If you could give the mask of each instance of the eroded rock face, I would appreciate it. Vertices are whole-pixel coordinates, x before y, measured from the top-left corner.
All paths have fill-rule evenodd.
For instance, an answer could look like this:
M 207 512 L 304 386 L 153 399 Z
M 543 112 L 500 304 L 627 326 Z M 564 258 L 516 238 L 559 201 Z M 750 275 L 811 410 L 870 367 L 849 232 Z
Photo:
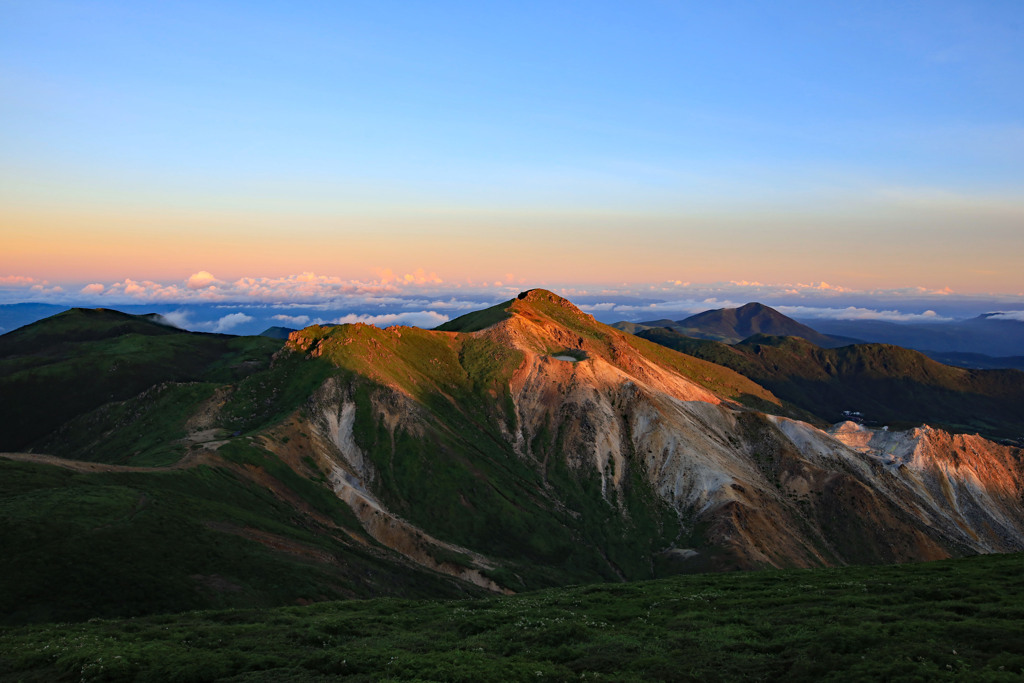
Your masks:
M 560 435 L 557 455 L 526 448 L 525 458 L 563 457 L 583 475 L 588 468 L 599 476 L 602 495 L 613 504 L 621 501 L 628 470 L 639 469 L 655 492 L 674 507 L 690 529 L 705 528 L 705 544 L 714 548 L 712 567 L 808 566 L 859 561 L 904 561 L 948 556 L 945 542 L 917 528 L 919 523 L 889 496 L 874 490 L 872 468 L 864 457 L 823 432 L 804 423 L 761 415 L 732 404 L 648 359 L 627 345 L 611 342 L 611 357 L 584 340 L 579 344 L 589 358 L 572 364 L 554 362 L 535 350 L 563 343 L 565 333 L 550 335 L 551 321 L 512 318 L 484 332 L 518 348 L 527 357 L 511 382 L 519 426 L 516 444 L 536 444 L 542 430 Z
M 867 458 L 875 465 L 877 487 L 891 491 L 909 513 L 975 552 L 1004 552 L 1024 549 L 1024 515 L 1022 511 L 1024 488 L 1024 455 L 1020 449 L 1001 445 L 975 435 L 953 434 L 926 426 L 902 432 L 870 429 L 848 422 L 836 426 L 832 431 L 833 436 Z
M 441 541 L 385 508 L 372 492 L 377 473 L 372 462 L 356 442 L 353 430 L 356 407 L 350 387 L 330 377 L 310 399 L 312 439 L 321 470 L 326 472 L 329 483 L 337 496 L 348 504 L 369 535 L 376 541 L 416 563 L 429 569 L 461 579 L 495 592 L 510 592 L 481 573 L 496 566 L 493 562 L 472 550 Z M 396 392 L 378 392 L 373 403 L 377 417 L 392 433 L 403 424 L 414 433 L 417 429 L 418 410 L 414 402 Z M 471 567 L 444 561 L 446 555 L 463 557 Z

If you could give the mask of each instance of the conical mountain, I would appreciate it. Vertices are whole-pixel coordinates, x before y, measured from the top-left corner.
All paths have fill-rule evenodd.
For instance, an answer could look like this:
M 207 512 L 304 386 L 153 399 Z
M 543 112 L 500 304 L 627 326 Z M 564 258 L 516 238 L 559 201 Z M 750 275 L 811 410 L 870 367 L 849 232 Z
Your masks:
M 791 336 L 803 338 L 818 346 L 826 347 L 835 346 L 837 341 L 806 326 L 763 304 L 754 302 L 746 304 L 738 308 L 725 308 L 704 312 L 676 322 L 676 331 L 693 337 L 712 339 L 729 343 L 735 343 L 756 334 L 775 336 Z
M 737 308 L 725 308 L 706 311 L 678 321 L 659 320 L 636 323 L 621 322 L 615 324 L 615 328 L 635 334 L 645 330 L 667 328 L 685 336 L 734 344 L 753 335 L 786 336 L 799 337 L 825 349 L 855 343 L 855 339 L 825 335 L 792 319 L 764 304 L 753 302 Z

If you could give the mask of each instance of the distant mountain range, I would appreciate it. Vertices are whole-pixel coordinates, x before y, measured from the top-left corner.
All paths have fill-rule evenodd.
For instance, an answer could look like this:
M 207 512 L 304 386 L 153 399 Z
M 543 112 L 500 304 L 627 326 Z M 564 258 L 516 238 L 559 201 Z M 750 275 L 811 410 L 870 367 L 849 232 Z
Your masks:
M 897 323 L 872 320 L 841 320 L 821 319 L 799 322 L 763 304 L 750 303 L 740 307 L 711 310 L 676 321 L 665 319 L 642 322 L 617 322 L 613 326 L 626 332 L 635 333 L 653 329 L 668 329 L 686 337 L 736 344 L 754 335 L 799 337 L 823 348 L 834 348 L 852 344 L 869 342 L 884 343 L 917 350 L 942 363 L 976 369 L 1014 368 L 1024 370 L 1024 322 L 995 318 L 990 314 L 965 321 L 921 324 Z
M 1024 424 L 1018 406 L 1024 403 L 1024 374 L 1015 369 L 965 369 L 942 364 L 917 351 L 886 344 L 851 343 L 849 339 L 826 336 L 762 304 L 752 303 L 739 308 L 710 311 L 676 322 L 660 320 L 642 324 L 618 323 L 614 326 L 667 347 L 733 369 L 761 384 L 783 399 L 830 423 L 840 421 L 851 415 L 876 425 L 891 424 L 898 427 L 929 422 L 956 431 L 977 431 L 997 438 L 1024 439 Z M 977 364 L 997 363 L 999 359 L 975 355 L 947 354 L 952 358 Z
M 980 354 L 993 357 L 1016 357 L 1017 362 L 1024 353 L 1024 322 L 1012 319 L 998 318 L 988 314 L 962 321 L 931 323 L 924 324 L 898 323 L 874 320 L 840 320 L 820 319 L 812 322 L 816 329 L 828 334 L 854 337 L 868 341 L 892 344 L 936 354 L 953 353 Z
M 831 423 L 851 418 L 877 426 L 886 425 L 897 429 L 927 423 L 955 431 L 979 432 L 990 437 L 1024 441 L 1024 420 L 1019 407 L 1024 404 L 1024 372 L 1015 369 L 973 370 L 941 364 L 916 351 L 886 344 L 856 344 L 826 350 L 798 337 L 754 335 L 735 345 L 688 337 L 663 327 L 638 331 L 638 336 L 681 352 L 731 368 L 771 390 L 776 395 Z

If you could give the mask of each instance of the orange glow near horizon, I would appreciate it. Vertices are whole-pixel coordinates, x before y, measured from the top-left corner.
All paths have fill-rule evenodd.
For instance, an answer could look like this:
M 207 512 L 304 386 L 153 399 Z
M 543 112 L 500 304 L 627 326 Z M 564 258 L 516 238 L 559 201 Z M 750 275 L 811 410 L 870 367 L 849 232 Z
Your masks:
M 1001 228 L 986 235 L 943 229 L 944 224 L 902 219 L 900 231 L 880 229 L 876 222 L 845 217 L 838 229 L 821 230 L 822 217 L 740 213 L 722 216 L 558 213 L 465 213 L 390 216 L 385 213 L 350 216 L 220 213 L 25 209 L 4 214 L 0 275 L 24 275 L 56 282 L 112 282 L 128 278 L 178 282 L 203 269 L 226 281 L 247 276 L 279 277 L 306 272 L 363 280 L 374 279 L 383 268 L 398 273 L 433 272 L 448 282 L 503 280 L 511 273 L 516 281 L 532 285 L 673 281 L 712 282 L 740 280 L 778 283 L 824 281 L 859 289 L 921 286 L 937 290 L 948 287 L 959 293 L 1017 293 L 1024 290 L 1019 248 L 1000 248 Z

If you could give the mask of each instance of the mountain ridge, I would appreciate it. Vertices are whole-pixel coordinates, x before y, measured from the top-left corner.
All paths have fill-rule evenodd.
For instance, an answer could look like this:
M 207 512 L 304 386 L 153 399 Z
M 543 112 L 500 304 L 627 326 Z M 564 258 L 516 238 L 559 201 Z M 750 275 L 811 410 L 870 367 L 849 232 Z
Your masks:
M 731 368 L 774 391 L 781 397 L 831 423 L 843 420 L 848 413 L 855 412 L 876 425 L 934 423 L 955 431 L 981 431 L 991 437 L 1016 440 L 1024 436 L 1024 421 L 1015 408 L 1024 398 L 1024 374 L 1014 369 L 973 370 L 941 364 L 914 350 L 883 344 L 858 344 L 825 350 L 799 337 L 753 336 L 735 344 L 696 339 L 663 328 L 639 331 L 638 336 L 666 346 Z
M 278 600 L 337 595 L 389 594 L 388 577 L 402 576 L 403 593 L 529 590 L 571 583 L 632 580 L 699 571 L 909 561 L 1024 548 L 1024 512 L 1019 503 L 1021 451 L 982 440 L 962 442 L 923 434 L 934 456 L 883 463 L 884 449 L 863 449 L 874 438 L 859 437 L 850 445 L 806 422 L 806 414 L 740 373 L 605 326 L 547 290 L 528 290 L 510 301 L 455 319 L 438 330 L 364 325 L 312 326 L 291 333 L 283 345 L 264 338 L 220 338 L 176 332 L 158 336 L 177 343 L 171 362 L 153 365 L 150 388 L 66 414 L 50 442 L 78 458 L 134 467 L 174 464 L 191 452 L 205 453 L 201 465 L 176 471 L 82 473 L 58 480 L 42 462 L 0 463 L 18 476 L 5 478 L 11 500 L 32 500 L 0 540 L 20 559 L 6 581 L 25 584 L 7 597 L 25 601 L 52 558 L 22 535 L 46 522 L 35 516 L 50 496 L 111 496 L 111 513 L 79 512 L 79 523 L 109 530 L 111 517 L 143 548 L 159 556 L 181 602 L 265 599 L 281 562 L 301 560 L 310 586 L 326 579 L 338 588 L 274 594 Z M 71 382 L 94 374 L 90 359 L 165 353 L 130 330 L 80 348 L 70 339 L 60 343 L 83 354 L 54 357 Z M 217 342 L 221 354 L 184 383 L 171 374 L 203 345 Z M 160 519 L 183 552 L 168 556 L 149 528 L 155 510 L 175 513 Z M 157 589 L 157 577 L 132 572 L 128 562 L 117 575 L 146 595 Z M 200 547 L 223 540 L 216 566 L 202 568 Z M 25 602 L 52 614 L 60 613 L 57 595 Z M 96 573 L 124 556 L 112 549 L 108 558 L 89 557 Z M 16 375 L 26 358 L 9 354 L 0 359 Z M 129 363 L 108 373 L 113 377 L 139 366 Z M 182 497 L 176 486 L 211 498 Z M 243 553 L 258 553 L 243 567 Z M 368 571 L 379 579 L 355 579 Z

